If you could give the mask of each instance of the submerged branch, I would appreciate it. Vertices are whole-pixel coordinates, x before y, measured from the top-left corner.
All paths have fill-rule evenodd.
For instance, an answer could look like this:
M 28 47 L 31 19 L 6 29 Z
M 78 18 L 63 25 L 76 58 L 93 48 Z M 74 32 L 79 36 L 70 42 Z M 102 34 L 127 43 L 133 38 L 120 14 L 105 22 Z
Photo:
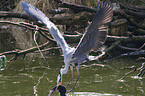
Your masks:
M 129 74 L 135 71 L 136 71 L 136 66 L 135 69 L 125 74 L 121 79 L 123 79 Z
M 140 71 L 137 76 L 142 77 L 144 76 L 145 72 L 145 66 L 144 68 L 145 62 L 141 64 L 143 65 L 142 66 L 138 68 L 135 67 L 137 66 L 125 67 L 123 69 L 127 68 L 125 69 L 130 69 L 135 68 L 133 70 L 125 74 L 121 79 L 123 79 L 129 74 L 135 72 L 133 71 L 138 71 L 139 70 Z

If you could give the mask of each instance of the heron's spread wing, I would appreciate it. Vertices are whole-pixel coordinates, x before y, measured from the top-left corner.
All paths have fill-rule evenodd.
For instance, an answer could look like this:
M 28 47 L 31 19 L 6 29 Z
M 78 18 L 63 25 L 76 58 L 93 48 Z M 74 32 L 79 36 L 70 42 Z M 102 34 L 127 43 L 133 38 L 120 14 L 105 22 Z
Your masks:
M 49 18 L 47 18 L 45 14 L 40 11 L 40 10 L 29 4 L 24 2 L 22 2 L 22 7 L 26 13 L 36 20 L 42 23 L 47 26 L 47 27 L 49 30 L 49 31 L 53 37 L 56 41 L 58 45 L 62 48 L 63 52 L 65 52 L 68 47 L 69 47 L 61 33 L 60 33 L 58 29 L 55 25 L 55 24 L 50 21 Z
M 92 21 L 92 22 L 88 27 L 86 31 L 80 41 L 73 55 L 73 57 L 81 56 L 83 55 L 87 55 L 91 49 L 95 48 L 96 47 L 97 49 L 101 47 L 102 47 L 102 46 L 105 41 L 107 34 L 108 30 L 107 27 L 104 26 L 104 28 L 102 25 L 110 22 L 112 19 L 113 14 L 111 6 L 109 1 L 108 1 L 104 3 L 102 1 L 101 5 L 99 2 L 98 7 L 98 8 L 95 16 Z

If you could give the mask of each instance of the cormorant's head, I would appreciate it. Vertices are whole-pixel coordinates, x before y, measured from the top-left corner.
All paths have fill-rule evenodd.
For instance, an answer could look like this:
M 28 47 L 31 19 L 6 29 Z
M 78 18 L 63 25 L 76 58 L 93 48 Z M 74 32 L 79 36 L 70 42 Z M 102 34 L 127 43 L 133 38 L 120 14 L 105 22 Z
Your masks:
M 60 85 L 60 87 L 59 85 L 57 90 L 59 91 L 60 95 L 61 96 L 67 96 L 65 95 L 66 91 L 66 88 L 64 86 Z
M 58 91 L 60 95 L 61 96 L 66 96 L 65 92 L 66 94 L 66 88 L 64 86 L 60 85 L 58 87 L 56 86 L 51 90 L 50 91 L 49 95 L 47 96 L 51 96 L 51 95 L 54 91 L 58 90 Z

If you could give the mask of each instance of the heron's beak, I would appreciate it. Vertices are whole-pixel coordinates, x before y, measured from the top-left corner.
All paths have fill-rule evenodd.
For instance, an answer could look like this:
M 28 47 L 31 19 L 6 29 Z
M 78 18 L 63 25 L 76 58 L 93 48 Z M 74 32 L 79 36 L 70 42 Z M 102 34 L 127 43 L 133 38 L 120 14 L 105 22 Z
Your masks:
M 58 86 L 61 85 L 61 82 L 59 82 Z
M 58 85 L 57 83 L 57 89 L 59 85 L 60 87 L 61 83 L 60 81 Z
M 56 91 L 58 88 L 59 85 L 60 87 L 61 83 L 60 81 L 58 85 L 57 83 L 57 86 Z

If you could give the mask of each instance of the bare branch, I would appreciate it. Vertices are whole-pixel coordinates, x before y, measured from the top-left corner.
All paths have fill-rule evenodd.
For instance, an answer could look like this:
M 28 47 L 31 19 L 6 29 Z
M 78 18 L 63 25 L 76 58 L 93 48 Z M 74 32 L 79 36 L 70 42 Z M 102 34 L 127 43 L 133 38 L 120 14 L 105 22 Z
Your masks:
M 18 56 L 25 54 L 34 52 L 34 51 L 38 50 L 37 46 L 27 49 L 23 50 L 19 50 L 9 51 L 1 53 L 0 54 L 1 55 L 6 55 L 11 54 L 15 54 L 15 57 L 11 60 L 16 60 Z M 47 46 L 49 45 L 49 41 L 47 41 L 47 42 L 39 46 L 40 49 L 42 49 Z

